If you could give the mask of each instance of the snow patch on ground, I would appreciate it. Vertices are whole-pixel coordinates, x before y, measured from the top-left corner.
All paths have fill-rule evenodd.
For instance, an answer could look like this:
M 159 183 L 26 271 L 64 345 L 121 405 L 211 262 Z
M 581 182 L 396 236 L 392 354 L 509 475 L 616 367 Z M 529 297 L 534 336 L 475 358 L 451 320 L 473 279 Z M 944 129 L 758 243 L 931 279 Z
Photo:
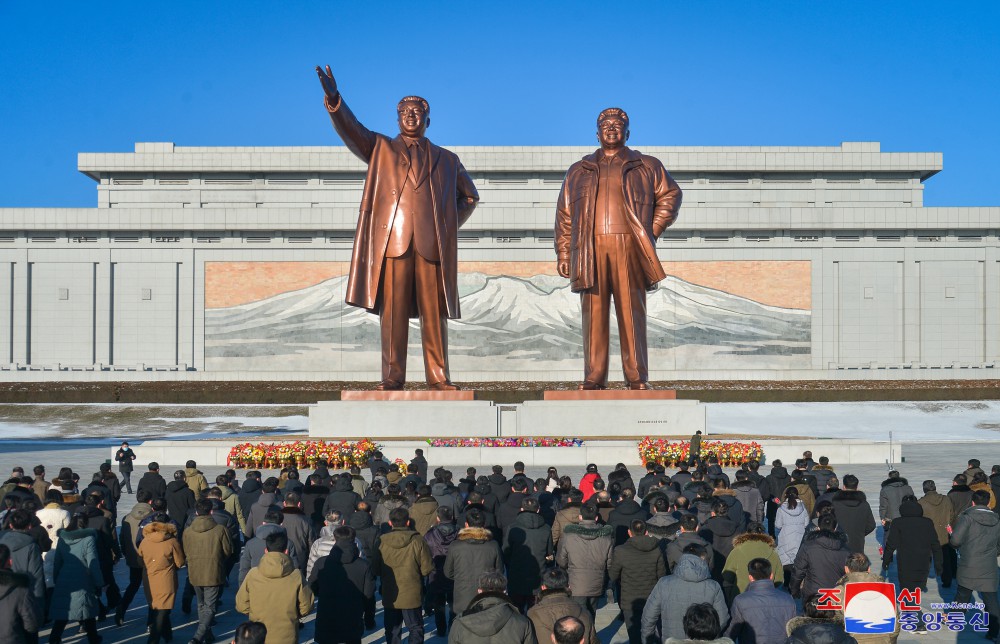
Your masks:
M 889 440 L 890 431 L 895 442 L 921 442 L 1000 441 L 1000 401 L 933 401 L 929 402 L 850 402 L 826 403 L 707 403 L 707 420 L 709 433 L 726 434 L 756 434 L 778 436 L 802 436 L 850 439 Z

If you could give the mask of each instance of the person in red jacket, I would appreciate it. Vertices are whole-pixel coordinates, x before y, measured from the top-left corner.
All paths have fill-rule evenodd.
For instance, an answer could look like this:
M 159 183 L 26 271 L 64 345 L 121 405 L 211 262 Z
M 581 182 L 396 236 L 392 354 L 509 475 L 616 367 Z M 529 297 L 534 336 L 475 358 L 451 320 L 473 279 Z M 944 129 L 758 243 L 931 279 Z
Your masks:
M 579 488 L 584 495 L 583 502 L 586 503 L 595 493 L 593 482 L 601 478 L 598 472 L 596 464 L 589 464 L 586 469 L 586 473 L 580 480 Z

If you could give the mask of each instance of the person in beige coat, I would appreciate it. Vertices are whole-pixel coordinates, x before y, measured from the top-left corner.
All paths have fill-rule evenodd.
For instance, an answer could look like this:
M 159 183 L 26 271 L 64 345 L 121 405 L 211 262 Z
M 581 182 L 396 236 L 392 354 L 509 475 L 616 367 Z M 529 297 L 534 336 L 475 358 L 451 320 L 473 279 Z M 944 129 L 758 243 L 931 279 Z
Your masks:
M 192 460 L 188 460 L 185 465 L 185 473 L 187 485 L 191 489 L 195 496 L 195 500 L 200 499 L 203 491 L 207 490 L 208 486 L 207 481 L 203 473 L 197 469 L 196 461 Z
M 172 629 L 170 621 L 170 613 L 173 608 L 178 585 L 177 570 L 184 566 L 186 562 L 182 546 L 177 538 L 176 528 L 169 521 L 167 515 L 162 513 L 143 529 L 143 539 L 139 546 L 138 551 L 146 570 L 146 583 L 150 602 L 151 620 L 149 644 L 158 644 L 161 638 L 166 641 L 172 640 Z
M 299 641 L 299 621 L 311 611 L 314 598 L 312 590 L 305 584 L 302 574 L 286 553 L 287 537 L 284 532 L 276 532 L 265 538 L 266 550 L 259 565 L 248 573 L 237 593 L 235 601 L 236 610 L 247 615 L 251 621 L 263 623 L 267 629 L 266 644 L 294 644 Z

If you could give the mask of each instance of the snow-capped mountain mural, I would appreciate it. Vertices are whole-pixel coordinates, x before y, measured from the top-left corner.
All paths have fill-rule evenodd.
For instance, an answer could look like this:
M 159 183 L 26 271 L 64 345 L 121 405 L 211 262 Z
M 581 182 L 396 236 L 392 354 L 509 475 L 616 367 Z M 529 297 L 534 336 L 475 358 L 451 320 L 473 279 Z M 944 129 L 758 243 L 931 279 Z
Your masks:
M 243 304 L 206 310 L 205 330 L 207 367 L 212 370 L 314 371 L 369 372 L 379 369 L 379 318 L 343 303 L 347 275 L 327 279 L 314 285 Z M 551 275 L 520 277 L 473 272 L 458 274 L 462 319 L 449 321 L 449 351 L 454 376 L 464 371 L 517 373 L 516 379 L 531 379 L 530 372 L 582 371 L 582 345 L 579 295 L 571 292 L 567 280 Z M 685 369 L 794 368 L 809 366 L 810 310 L 778 307 L 670 276 L 647 296 L 648 330 L 651 372 Z M 418 320 L 411 321 L 410 366 L 418 380 L 422 367 Z M 612 372 L 618 351 L 617 330 L 612 326 Z

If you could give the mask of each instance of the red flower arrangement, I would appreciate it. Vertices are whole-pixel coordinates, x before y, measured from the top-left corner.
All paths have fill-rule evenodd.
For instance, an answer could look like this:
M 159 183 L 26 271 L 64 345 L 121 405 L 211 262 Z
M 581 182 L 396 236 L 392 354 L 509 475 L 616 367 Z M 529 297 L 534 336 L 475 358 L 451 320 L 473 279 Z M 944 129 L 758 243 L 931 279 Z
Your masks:
M 242 469 L 256 468 L 263 469 L 278 469 L 291 465 L 298 467 L 315 467 L 319 459 L 325 459 L 331 467 L 339 469 L 347 468 L 353 465 L 364 466 L 372 455 L 380 447 L 367 438 L 357 442 L 300 441 L 276 443 L 245 443 L 234 446 L 227 458 L 227 466 Z
M 763 449 L 758 442 L 745 442 L 703 441 L 701 445 L 701 457 L 716 456 L 722 466 L 735 467 L 745 462 L 758 461 L 763 457 Z M 645 463 L 651 462 L 663 464 L 668 467 L 675 467 L 682 461 L 687 461 L 690 445 L 689 441 L 671 441 L 646 437 L 640 441 L 638 447 L 641 459 Z
M 510 437 L 508 438 L 479 438 L 457 439 L 427 439 L 427 443 L 433 447 L 581 447 L 584 443 L 583 439 L 575 438 L 531 437 Z

